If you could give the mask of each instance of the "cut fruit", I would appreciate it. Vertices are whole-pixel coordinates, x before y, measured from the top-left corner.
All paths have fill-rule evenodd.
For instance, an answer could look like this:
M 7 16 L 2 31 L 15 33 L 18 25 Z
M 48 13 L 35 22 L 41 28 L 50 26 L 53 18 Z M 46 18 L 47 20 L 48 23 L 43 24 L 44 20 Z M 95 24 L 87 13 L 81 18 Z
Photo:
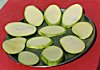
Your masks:
M 83 9 L 82 9 L 81 5 L 77 4 L 75 4 L 71 6 L 67 9 L 65 11 L 62 18 L 62 26 L 66 28 L 69 28 L 73 26 L 71 25 L 73 25 L 81 19 L 83 13 Z
M 72 27 L 72 32 L 78 36 L 82 39 L 86 39 L 87 38 L 92 34 L 93 30 L 93 28 L 91 24 L 87 22 L 79 22 Z
M 19 36 L 17 37 L 22 36 L 28 36 L 34 34 L 36 31 L 36 27 L 25 23 L 19 22 L 13 22 L 8 24 L 5 26 L 5 28 L 6 32 L 11 35 L 14 36 Z
M 16 54 L 22 51 L 25 47 L 26 39 L 24 38 L 14 38 L 7 40 L 3 42 L 3 47 L 4 51 L 5 51 L 10 54 Z
M 25 10 L 24 14 L 25 18 L 29 24 L 31 24 L 35 26 L 40 26 L 42 23 L 44 19 L 42 12 L 37 8 L 36 7 L 31 5 L 32 6 L 27 6 L 25 9 Z
M 60 8 L 56 5 L 50 5 L 46 10 L 44 13 L 45 21 L 46 21 L 48 25 L 56 25 L 60 24 L 61 18 L 61 12 Z
M 50 37 L 57 36 L 65 33 L 66 32 L 65 28 L 64 28 L 60 26 L 46 26 L 42 28 L 37 32 L 40 34 L 40 35 Z
M 51 46 L 47 47 L 47 48 L 43 50 L 41 57 L 42 61 L 48 65 L 50 66 L 54 66 L 60 63 L 63 59 L 63 53 L 62 49 L 56 46 Z
M 69 35 L 70 36 L 66 36 L 60 39 L 60 42 L 62 46 L 65 51 L 72 54 L 76 54 L 82 52 L 85 48 L 85 44 L 82 40 L 75 36 Z
M 23 64 L 26 65 L 30 65 L 28 66 L 33 65 L 34 65 L 38 63 L 39 61 L 39 57 L 35 54 L 31 52 L 27 51 L 22 51 L 24 52 L 20 52 L 18 55 L 18 61 Z
M 46 37 L 39 36 L 41 37 L 35 37 L 28 40 L 26 45 L 27 45 L 28 48 L 41 49 L 45 48 L 52 44 L 53 42 L 50 38 Z

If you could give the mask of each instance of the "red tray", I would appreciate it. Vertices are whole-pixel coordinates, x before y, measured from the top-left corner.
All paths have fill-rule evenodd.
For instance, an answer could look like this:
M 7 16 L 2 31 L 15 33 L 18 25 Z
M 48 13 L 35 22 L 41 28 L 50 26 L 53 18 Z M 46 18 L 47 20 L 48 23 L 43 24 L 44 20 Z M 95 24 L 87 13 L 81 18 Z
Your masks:
M 0 70 L 97 70 L 98 62 L 99 64 L 100 50 L 100 44 L 99 46 L 100 38 L 100 10 L 100 0 L 9 0 L 5 6 L 0 10 Z M 47 68 L 36 68 L 25 66 L 21 64 L 15 62 L 3 51 L 2 47 L 2 43 L 4 40 L 6 36 L 6 31 L 5 33 L 4 26 L 9 22 L 22 20 L 20 19 L 23 19 L 23 13 L 25 6 L 30 5 L 30 4 L 34 5 L 40 9 L 43 10 L 48 6 L 51 4 L 56 4 L 60 7 L 62 8 L 66 8 L 71 5 L 77 3 L 78 3 L 82 5 L 85 10 L 85 14 L 93 21 L 96 26 L 97 32 L 97 37 L 95 42 L 93 46 L 85 55 L 78 59 L 70 63 L 60 66 L 53 67 Z

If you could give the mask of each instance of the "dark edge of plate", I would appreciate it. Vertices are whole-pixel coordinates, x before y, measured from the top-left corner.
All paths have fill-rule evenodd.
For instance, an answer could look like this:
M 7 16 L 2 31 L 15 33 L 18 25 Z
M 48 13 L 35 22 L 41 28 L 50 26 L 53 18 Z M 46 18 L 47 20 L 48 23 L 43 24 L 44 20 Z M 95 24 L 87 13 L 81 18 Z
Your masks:
M 73 58 L 70 59 L 55 66 L 59 66 L 67 64 L 72 62 L 78 59 L 83 56 L 91 49 L 95 42 L 97 36 L 97 32 L 95 31 L 97 31 L 94 23 L 85 15 L 84 17 L 89 20 L 89 22 L 93 24 L 94 28 L 93 26 L 94 30 L 94 35 L 95 33 L 94 37 L 95 36 L 92 43 L 90 47 L 87 48 L 82 52 Z M 10 59 L 11 58 L 16 62 L 20 64 L 12 55 L 8 54 L 9 57 L 10 55 Z M 30 66 L 33 67 L 56 67 L 54 66 Z

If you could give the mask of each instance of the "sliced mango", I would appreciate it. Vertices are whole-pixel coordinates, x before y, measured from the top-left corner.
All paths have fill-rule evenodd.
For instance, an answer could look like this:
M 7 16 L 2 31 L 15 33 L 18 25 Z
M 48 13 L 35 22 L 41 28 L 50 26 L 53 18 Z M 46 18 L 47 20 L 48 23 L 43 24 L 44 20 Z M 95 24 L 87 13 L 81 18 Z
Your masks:
M 61 12 L 60 8 L 56 5 L 51 5 L 45 10 L 44 14 L 45 20 L 48 25 L 56 25 L 60 24 L 61 18 Z
M 40 26 L 43 22 L 44 18 L 42 13 L 39 9 L 34 6 L 30 5 L 31 6 L 27 6 L 25 9 L 25 10 L 24 14 L 25 18 L 29 24 L 36 26 Z
M 71 6 L 66 9 L 63 14 L 62 21 L 62 26 L 66 28 L 69 28 L 73 26 L 74 24 L 80 20 L 83 14 L 83 10 L 82 6 L 78 4 L 75 4 Z

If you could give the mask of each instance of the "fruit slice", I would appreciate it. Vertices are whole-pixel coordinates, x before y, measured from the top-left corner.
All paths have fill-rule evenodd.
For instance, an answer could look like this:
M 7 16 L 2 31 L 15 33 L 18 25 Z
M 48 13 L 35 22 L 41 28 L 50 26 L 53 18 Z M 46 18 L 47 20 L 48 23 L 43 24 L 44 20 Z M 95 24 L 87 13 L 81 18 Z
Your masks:
M 29 24 L 31 24 L 35 26 L 40 26 L 42 23 L 44 19 L 42 12 L 37 8 L 35 6 L 29 5 L 31 6 L 27 6 L 25 9 L 25 10 L 24 14 L 25 18 Z
M 34 65 L 38 63 L 39 61 L 39 57 L 35 54 L 31 52 L 27 51 L 22 51 L 24 52 L 20 52 L 18 55 L 18 61 L 23 64 L 26 65 L 30 65 L 28 66 L 33 65 Z
M 71 6 L 67 9 L 65 11 L 62 18 L 62 26 L 66 27 L 64 28 L 69 28 L 81 19 L 83 13 L 83 9 L 82 9 L 81 5 L 77 4 L 75 4 Z
M 41 37 L 36 37 L 32 38 L 27 41 L 27 46 L 28 48 L 41 49 L 45 48 L 52 44 L 53 42 L 50 38 L 46 37 L 39 36 Z
M 14 36 L 26 36 L 34 34 L 36 31 L 36 27 L 25 23 L 19 22 L 14 22 L 7 24 L 5 27 L 6 32 L 11 35 Z
M 48 25 L 56 25 L 60 24 L 61 18 L 61 12 L 60 8 L 56 5 L 50 5 L 46 10 L 44 13 L 45 21 L 46 21 Z
M 3 47 L 4 51 L 5 51 L 10 54 L 16 54 L 20 52 L 25 48 L 25 44 L 26 40 L 25 38 L 13 38 L 8 40 L 7 40 L 3 42 Z
M 43 50 L 41 57 L 42 61 L 48 65 L 50 66 L 54 66 L 60 63 L 63 59 L 62 56 L 63 58 L 63 53 L 62 49 L 56 46 L 51 46 L 47 47 L 47 48 Z
M 51 37 L 60 35 L 65 33 L 66 30 L 64 30 L 66 29 L 60 26 L 46 26 L 42 28 L 38 31 L 39 34 L 44 36 Z
M 79 22 L 72 27 L 72 32 L 78 36 L 82 39 L 86 39 L 87 38 L 92 34 L 93 30 L 93 28 L 91 24 L 87 22 Z
M 70 36 L 66 36 L 60 39 L 60 42 L 64 50 L 69 53 L 76 54 L 82 52 L 85 48 L 85 43 L 80 39 L 78 37 L 69 35 Z

